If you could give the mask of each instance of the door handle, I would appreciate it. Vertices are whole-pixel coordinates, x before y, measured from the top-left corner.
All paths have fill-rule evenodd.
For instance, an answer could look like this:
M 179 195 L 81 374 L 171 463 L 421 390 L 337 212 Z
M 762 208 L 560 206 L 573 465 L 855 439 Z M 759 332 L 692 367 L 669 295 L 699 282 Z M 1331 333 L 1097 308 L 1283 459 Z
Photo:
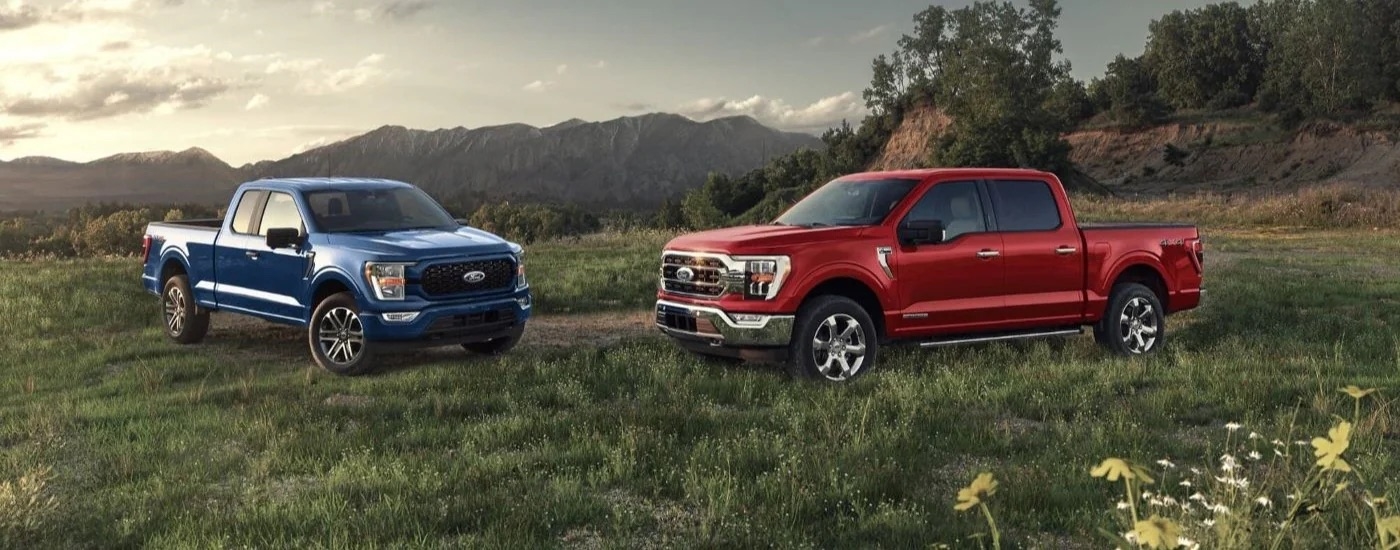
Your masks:
M 1000 255 L 1000 252 L 997 250 L 993 250 L 990 249 L 986 250 L 978 251 L 977 255 L 979 258 L 986 259 L 992 258 Z
M 1075 253 L 1077 249 L 1074 247 L 1064 246 L 1056 248 L 1055 252 L 1060 255 L 1067 255 Z
M 259 253 L 255 251 L 250 250 L 245 252 L 245 256 L 256 261 L 259 257 Z

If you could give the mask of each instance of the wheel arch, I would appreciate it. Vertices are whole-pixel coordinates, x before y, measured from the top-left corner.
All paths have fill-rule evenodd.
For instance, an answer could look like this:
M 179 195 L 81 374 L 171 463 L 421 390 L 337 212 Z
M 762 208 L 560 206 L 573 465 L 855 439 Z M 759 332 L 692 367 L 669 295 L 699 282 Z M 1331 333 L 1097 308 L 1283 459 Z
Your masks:
M 318 274 L 308 286 L 306 299 L 307 309 L 306 318 L 310 319 L 311 314 L 319 304 L 327 298 L 341 292 L 350 292 L 355 295 L 357 302 L 360 301 L 359 288 L 347 274 L 335 269 L 326 269 Z
M 840 296 L 853 300 L 863 308 L 871 318 L 875 326 L 878 337 L 882 339 L 886 338 L 885 307 L 880 298 L 880 294 L 867 282 L 849 273 L 841 273 L 828 276 L 814 283 L 804 295 L 801 303 L 805 304 L 821 296 Z
M 1170 311 L 1170 293 L 1167 280 L 1160 267 L 1152 263 L 1141 261 L 1135 261 L 1119 267 L 1107 288 L 1109 295 L 1115 286 L 1125 283 L 1136 283 L 1144 285 L 1156 295 L 1165 310 Z

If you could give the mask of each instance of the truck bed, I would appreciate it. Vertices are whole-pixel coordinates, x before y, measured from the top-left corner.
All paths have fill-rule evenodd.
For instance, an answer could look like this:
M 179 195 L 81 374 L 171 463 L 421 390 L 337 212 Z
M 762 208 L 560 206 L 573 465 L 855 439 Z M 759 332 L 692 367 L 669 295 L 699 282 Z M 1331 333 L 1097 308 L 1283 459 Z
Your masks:
M 1080 229 L 1093 230 L 1132 229 L 1162 229 L 1166 228 L 1177 229 L 1185 229 L 1194 228 L 1194 225 L 1186 223 L 1160 222 L 1105 222 L 1101 223 L 1078 223 Z
M 220 218 L 208 218 L 206 219 L 195 219 L 177 220 L 158 222 L 151 222 L 149 225 L 153 227 L 171 227 L 185 229 L 195 229 L 212 230 L 216 231 L 222 227 L 224 219 Z

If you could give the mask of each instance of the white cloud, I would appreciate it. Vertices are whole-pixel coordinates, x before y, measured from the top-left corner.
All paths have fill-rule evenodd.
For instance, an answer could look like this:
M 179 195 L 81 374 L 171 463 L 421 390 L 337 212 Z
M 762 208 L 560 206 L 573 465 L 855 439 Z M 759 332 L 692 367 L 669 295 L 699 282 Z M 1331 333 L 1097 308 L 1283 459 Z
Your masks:
M 569 66 L 566 64 L 561 64 L 556 67 L 556 73 L 560 75 L 565 74 L 568 70 Z
M 805 47 L 814 48 L 821 46 L 826 40 L 826 36 L 816 36 L 805 41 L 804 43 Z
M 362 59 L 353 67 L 331 71 L 323 71 L 320 75 L 305 78 L 298 84 L 296 89 L 300 92 L 312 95 L 323 95 L 343 92 L 364 86 L 385 74 L 381 66 L 382 62 L 386 57 L 382 54 L 372 54 Z
M 316 1 L 312 6 L 312 12 L 319 15 L 328 15 L 334 13 L 337 9 L 335 2 L 328 0 Z
M 245 106 L 245 110 L 250 111 L 264 107 L 270 103 L 270 99 L 266 94 L 258 93 L 251 97 Z
M 42 130 L 48 125 L 42 123 L 27 123 L 14 126 L 0 126 L 0 145 L 8 146 L 13 145 L 15 141 L 23 139 L 30 139 L 43 136 Z
M 849 37 L 849 41 L 852 43 L 858 43 L 867 41 L 878 37 L 886 33 L 889 29 L 889 25 L 881 25 L 876 27 L 857 33 Z
M 521 90 L 529 92 L 540 93 L 555 85 L 554 81 L 537 80 L 523 86 Z
M 607 61 L 603 60 L 599 60 L 591 65 L 592 68 L 597 69 L 605 69 L 609 66 Z
M 293 155 L 302 153 L 337 142 L 345 138 L 328 137 L 330 136 L 315 139 L 311 141 L 303 143 L 295 148 L 292 152 Z
M 842 120 L 856 120 L 864 117 L 868 111 L 859 95 L 853 91 L 820 99 L 806 106 L 798 107 L 790 105 L 782 99 L 768 98 L 758 95 L 743 100 L 732 100 L 725 98 L 703 98 L 678 107 L 678 112 L 693 119 L 703 121 L 734 116 L 750 116 L 768 126 L 786 130 L 801 131 L 820 131 L 840 124 Z
M 321 65 L 322 59 L 284 59 L 280 58 L 272 61 L 268 64 L 265 70 L 266 74 L 272 74 L 287 73 L 300 74 L 312 70 Z
M 372 10 L 365 8 L 360 8 L 353 11 L 356 21 L 365 22 L 371 22 L 374 18 L 374 14 Z

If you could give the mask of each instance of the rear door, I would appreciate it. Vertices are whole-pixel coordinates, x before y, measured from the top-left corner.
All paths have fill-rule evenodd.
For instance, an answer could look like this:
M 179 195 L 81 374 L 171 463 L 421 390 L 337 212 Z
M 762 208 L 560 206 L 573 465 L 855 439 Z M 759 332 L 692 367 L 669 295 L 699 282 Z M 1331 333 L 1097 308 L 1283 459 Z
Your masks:
M 1082 319 L 1084 298 L 1085 264 L 1081 236 L 1070 215 L 1050 183 L 1041 179 L 996 179 L 987 182 L 996 224 L 1001 236 L 1005 266 L 1005 320 L 1018 327 L 1046 327 L 1078 324 Z
M 902 325 L 907 335 L 973 332 L 997 322 L 1004 303 L 1004 267 L 1001 236 L 992 230 L 988 203 L 976 180 L 942 181 L 928 188 L 900 222 L 937 220 L 943 222 L 947 229 L 945 241 L 939 244 L 897 245 L 898 278 L 896 282 L 903 311 Z
M 259 241 L 256 224 L 267 196 L 267 190 L 250 189 L 243 192 L 230 216 L 229 226 L 217 235 L 214 247 L 214 291 L 218 304 L 222 308 L 245 312 L 257 312 L 258 305 L 249 285 L 254 271 L 260 267 L 249 250 Z

